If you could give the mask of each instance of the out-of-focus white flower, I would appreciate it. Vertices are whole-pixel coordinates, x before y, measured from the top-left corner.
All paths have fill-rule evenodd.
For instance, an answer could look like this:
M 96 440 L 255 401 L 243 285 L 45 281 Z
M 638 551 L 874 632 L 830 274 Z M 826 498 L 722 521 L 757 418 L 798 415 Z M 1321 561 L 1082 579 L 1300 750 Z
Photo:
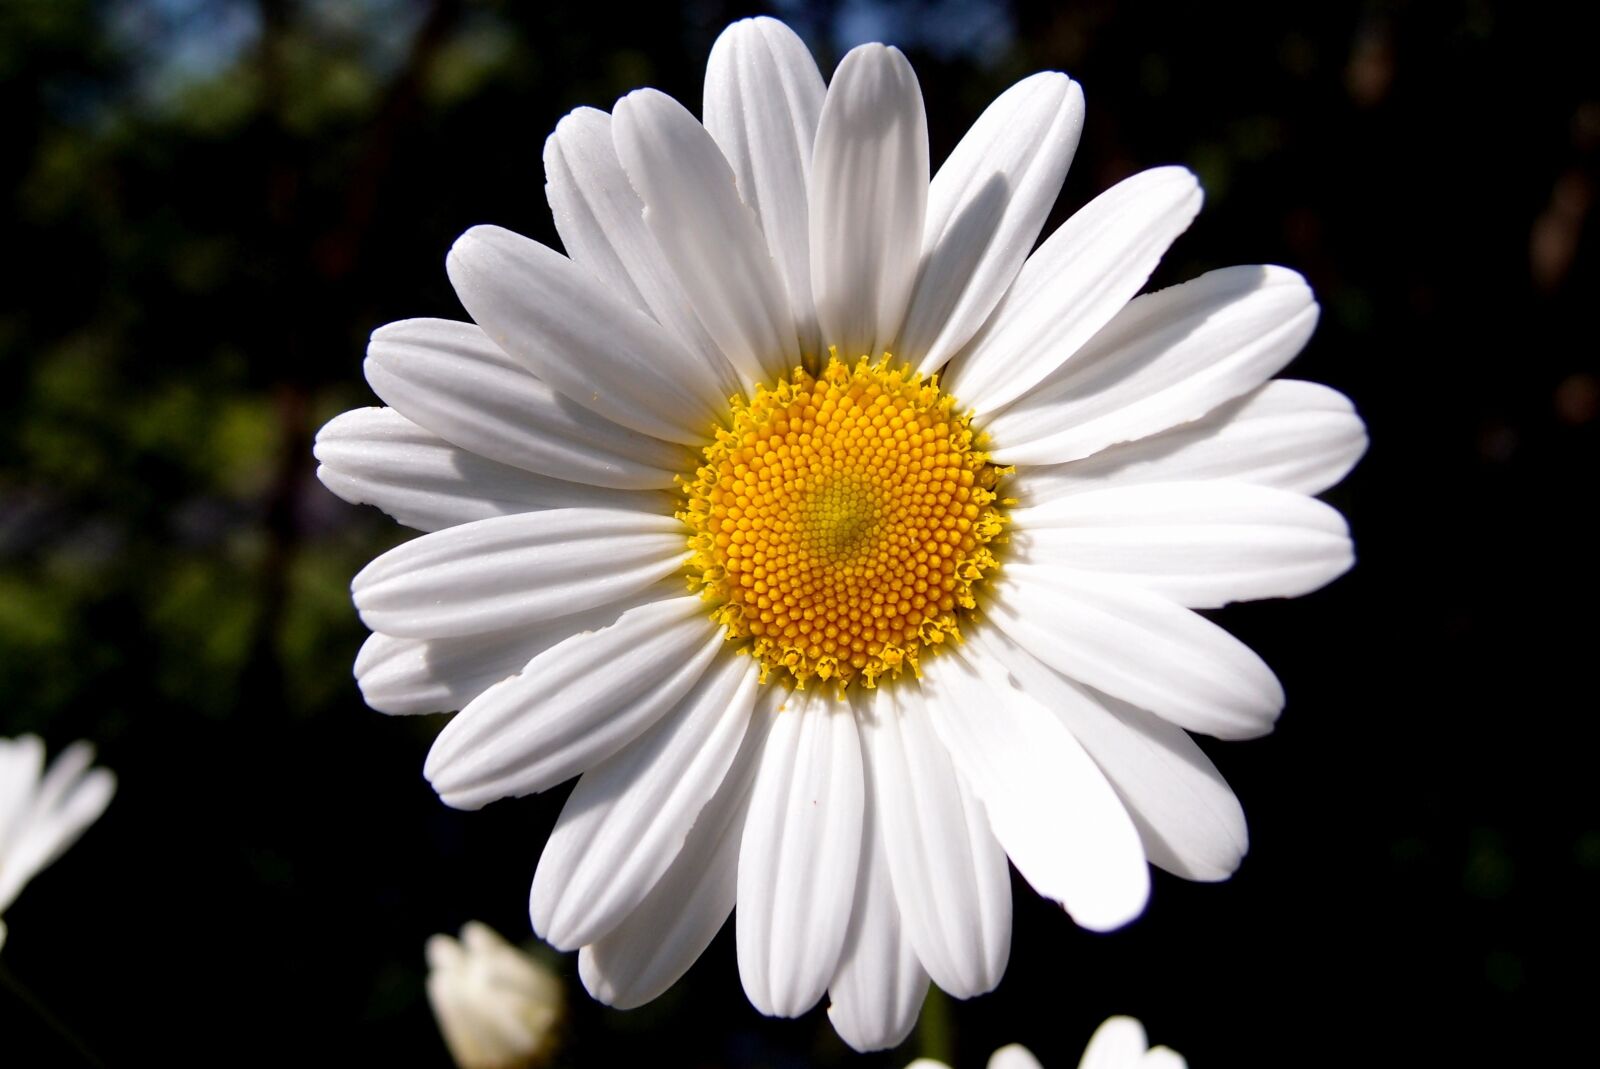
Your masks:
M 89 743 L 81 741 L 72 744 L 45 770 L 45 744 L 36 736 L 28 735 L 13 739 L 0 739 L 0 914 L 6 910 L 33 876 L 54 861 L 103 813 L 115 791 L 115 776 L 105 768 L 91 768 L 95 751 Z M 5 942 L 7 927 L 0 920 L 0 946 Z
M 471 921 L 462 927 L 460 941 L 442 933 L 429 938 L 425 948 L 429 969 L 427 994 L 450 1052 L 460 1069 L 525 1069 L 547 1063 L 556 1048 L 556 1032 L 563 1015 L 563 985 L 555 975 L 481 922 Z
M 1114 1016 L 1102 1023 L 1091 1038 L 1079 1064 L 1079 1069 L 1186 1069 L 1186 1063 L 1182 1056 L 1167 1047 L 1149 1047 L 1144 1029 L 1137 1019 L 1124 1016 Z M 1011 1044 L 994 1052 L 987 1064 L 987 1069 L 1043 1069 L 1041 1064 L 1028 1049 L 1018 1044 Z M 929 1059 L 918 1059 L 906 1069 L 950 1069 L 943 1063 Z

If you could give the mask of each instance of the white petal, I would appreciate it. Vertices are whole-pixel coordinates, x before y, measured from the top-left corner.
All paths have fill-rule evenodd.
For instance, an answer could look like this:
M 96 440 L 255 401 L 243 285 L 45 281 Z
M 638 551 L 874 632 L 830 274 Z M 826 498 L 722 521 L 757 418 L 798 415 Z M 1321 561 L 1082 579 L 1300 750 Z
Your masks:
M 820 1000 L 840 960 L 852 908 L 862 833 L 864 792 L 858 732 L 850 705 L 816 691 L 792 693 L 786 707 L 776 711 L 755 781 L 740 850 L 736 928 L 740 973 L 747 996 L 758 1011 L 773 1016 L 798 1016 Z
M 499 798 L 543 791 L 599 764 L 638 736 L 684 696 L 705 671 L 724 643 L 720 632 L 708 623 L 700 597 L 686 596 L 632 609 L 604 629 L 574 635 L 533 658 L 519 674 L 491 687 L 460 712 L 438 735 L 426 761 L 425 774 L 447 805 L 475 809 Z
M 861 719 L 870 785 L 884 829 L 884 845 L 906 934 L 935 984 L 959 999 L 990 991 L 999 981 L 1008 961 L 1011 931 L 1011 886 L 1005 855 L 994 836 L 981 803 L 959 782 L 950 755 L 933 730 L 923 694 L 908 680 L 878 690 L 873 712 Z
M 1052 464 L 1084 458 L 1114 443 L 1145 437 L 1197 418 L 1262 384 L 1298 353 L 1315 329 L 1318 307 L 1301 276 L 1282 267 L 1226 268 L 1134 300 L 1069 362 L 1010 408 L 986 424 L 997 446 L 993 453 L 998 464 Z
M 1062 496 L 1044 505 L 1013 510 L 1011 540 L 1016 558 L 1047 567 L 1068 567 L 1120 579 L 1193 608 L 1216 608 L 1233 601 L 1298 596 L 1317 589 L 1348 570 L 1354 561 L 1347 525 L 1336 509 L 1298 493 L 1228 482 L 1183 482 L 1135 485 Z
M 1017 869 L 1040 894 L 1060 902 L 1079 925 L 1102 932 L 1120 927 L 1140 915 L 1148 898 L 1149 873 L 1137 830 L 1105 777 L 1063 724 L 1038 702 L 1011 685 L 999 665 L 969 662 L 965 651 L 953 651 L 928 665 L 931 719 L 958 770 L 984 804 L 996 836 Z
M 793 31 L 775 19 L 763 17 L 739 20 L 726 28 L 714 44 L 707 64 L 704 93 L 704 125 L 731 164 L 743 202 L 756 212 L 774 262 L 786 286 L 802 353 L 819 353 L 819 336 L 811 287 L 807 190 L 816 131 L 826 88 L 809 50 Z
M 1078 144 L 1085 114 L 1081 87 L 1059 72 L 1042 72 L 1022 80 L 996 99 L 984 112 L 940 168 L 931 183 L 918 277 L 906 322 L 894 351 L 924 372 L 934 372 L 967 343 L 1000 301 L 1027 257 L 1056 198 Z
M 1285 701 L 1280 683 L 1259 657 L 1217 625 L 1165 598 L 1081 572 L 1013 563 L 995 580 L 988 615 L 1004 632 L 1040 660 L 1073 679 L 1155 713 L 1180 727 L 1222 738 L 1250 738 L 1269 732 Z
M 0 911 L 6 909 L 32 877 L 62 855 L 106 809 L 115 791 L 116 778 L 107 768 L 91 768 L 95 750 L 88 742 L 76 742 L 58 754 L 41 776 L 39 771 L 44 755 L 43 744 L 33 735 L 14 740 L 4 761 L 0 761 L 0 776 L 12 790 L 7 793 L 11 819 L 0 819 Z
M 352 581 L 353 601 L 369 629 L 406 637 L 438 638 L 468 635 L 534 623 L 612 602 L 651 585 L 680 569 L 687 553 L 684 527 L 671 516 L 609 509 L 556 509 L 477 521 L 422 536 L 386 552 L 367 565 Z
M 364 369 L 373 390 L 405 417 L 468 452 L 515 467 L 574 482 L 628 489 L 671 487 L 690 454 L 682 448 L 625 428 L 557 393 L 505 353 L 477 325 L 443 320 L 417 319 L 391 323 L 373 332 Z
M 946 389 L 980 414 L 991 412 L 1021 396 L 1061 366 L 1118 313 L 1142 287 L 1172 241 L 1185 230 L 1199 210 L 1203 194 L 1193 174 L 1180 167 L 1162 167 L 1139 173 L 1110 188 L 1069 218 L 1026 262 L 995 312 L 966 349 L 949 364 Z
M 644 206 L 621 167 L 614 147 L 611 116 L 595 108 L 579 108 L 563 118 L 545 144 L 546 196 L 568 257 L 597 277 L 611 291 L 623 296 L 674 334 L 691 351 L 707 363 L 726 397 L 738 389 L 738 378 L 694 312 L 670 264 L 644 220 Z
M 476 226 L 457 239 L 447 258 L 447 272 L 463 305 L 494 342 L 544 382 L 575 402 L 627 428 L 662 439 L 698 446 L 706 441 L 713 421 L 723 416 L 725 401 L 720 382 L 706 362 L 660 324 L 605 287 L 593 274 L 551 249 L 500 227 Z
M 1041 1065 L 1028 1049 L 1018 1044 L 1010 1044 L 996 1050 L 991 1056 L 987 1063 L 986 1069 L 1042 1069 Z
M 776 687 L 765 689 L 748 724 L 743 742 L 720 788 L 704 808 L 670 867 L 631 915 L 609 933 L 580 951 L 579 972 L 586 990 L 599 1001 L 625 1010 L 652 1001 L 680 978 L 707 947 L 732 912 L 735 902 L 739 849 L 753 780 L 772 719 L 774 698 L 783 693 Z
M 1148 858 L 1154 865 L 1187 879 L 1206 881 L 1224 880 L 1236 870 L 1249 846 L 1244 810 L 1220 773 L 1185 731 L 1148 712 L 1073 683 L 991 628 L 969 635 L 967 640 L 979 656 L 987 656 L 1008 668 L 1019 687 L 1056 714 L 1101 769 L 1125 805 L 1139 831 Z
M 49 865 L 82 836 L 89 826 L 103 814 L 116 791 L 116 776 L 106 768 L 93 768 L 83 773 L 47 813 L 35 813 L 34 822 L 23 836 L 9 848 L 4 867 L 5 871 L 0 873 L 0 910 L 4 909 L 32 876 Z
M 606 934 L 634 910 L 674 860 L 704 806 L 722 783 L 744 736 L 757 693 L 758 672 L 752 659 L 727 655 L 707 672 L 678 705 L 629 746 L 582 776 L 566 803 L 540 859 L 530 894 L 530 913 L 537 935 L 560 950 L 574 949 Z
M 1114 1016 L 1102 1023 L 1091 1037 L 1080 1063 L 1079 1069 L 1136 1069 L 1147 1050 L 1146 1033 L 1138 1020 L 1125 1016 Z
M 645 219 L 699 317 L 748 388 L 774 379 L 799 362 L 799 350 L 787 293 L 754 213 L 740 199 L 733 171 L 706 129 L 676 101 L 656 90 L 637 90 L 617 102 L 614 110 L 613 137 L 619 160 L 645 205 Z
M 313 452 L 321 464 L 316 476 L 333 492 L 351 503 L 375 505 L 402 523 L 427 532 L 493 516 L 561 507 L 601 507 L 664 511 L 670 508 L 670 498 L 648 492 L 616 490 L 551 478 L 492 461 L 455 446 L 387 407 L 350 410 L 331 420 L 318 433 Z
M 529 640 L 529 628 L 521 627 L 506 631 L 448 639 L 420 640 L 373 633 L 359 650 L 353 670 L 368 706 L 391 715 L 421 714 L 460 709 L 488 687 L 516 673 L 538 652 L 536 640 Z M 568 630 L 564 617 L 536 629 L 543 635 L 551 636 L 550 646 L 580 629 Z
M 1220 480 L 1249 483 L 1307 494 L 1318 494 L 1342 480 L 1368 447 L 1365 428 L 1347 397 L 1323 385 L 1295 380 L 1273 380 L 1239 399 L 1217 407 L 1202 418 L 1141 439 L 1112 446 L 1083 459 L 1062 464 L 1023 468 L 1005 490 L 1027 505 L 1039 504 L 1058 495 L 1098 489 L 1104 486 L 1154 482 Z
M 516 674 L 537 654 L 576 633 L 609 626 L 626 610 L 681 593 L 680 582 L 670 579 L 612 603 L 507 630 L 442 639 L 413 639 L 375 633 L 364 643 L 355 660 L 354 673 L 368 706 L 393 716 L 459 710 L 493 684 Z
M 45 767 L 45 746 L 38 736 L 29 734 L 12 739 L 0 738 L 0 857 L 7 850 L 16 837 L 21 834 L 31 810 L 34 796 Z
M 851 50 L 841 61 L 828 88 L 816 135 L 809 189 L 812 287 L 824 345 L 837 346 L 839 358 L 851 362 L 861 355 L 879 356 L 898 336 L 915 279 L 925 220 L 929 177 L 928 135 L 920 86 L 908 61 L 896 48 L 867 43 Z
M 830 984 L 828 1016 L 838 1034 L 855 1050 L 864 1052 L 895 1047 L 911 1034 L 930 981 L 904 934 L 884 851 L 885 831 L 875 815 L 870 789 L 866 796 L 861 859 L 849 929 L 838 968 Z
M 1187 1062 L 1180 1054 L 1164 1046 L 1157 1046 L 1148 1051 L 1138 1063 L 1138 1069 L 1187 1069 Z

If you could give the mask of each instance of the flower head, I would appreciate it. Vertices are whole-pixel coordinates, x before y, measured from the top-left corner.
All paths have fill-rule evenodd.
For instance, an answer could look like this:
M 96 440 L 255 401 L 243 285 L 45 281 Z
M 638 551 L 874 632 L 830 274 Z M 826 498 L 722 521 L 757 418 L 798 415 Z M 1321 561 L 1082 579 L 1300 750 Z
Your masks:
M 556 1049 L 556 1035 L 565 1011 L 562 984 L 553 973 L 479 921 L 464 924 L 459 941 L 444 933 L 430 937 L 426 944 L 428 997 L 449 1050 L 459 1069 L 524 1069 L 547 1064 Z
M 33 877 L 63 853 L 103 813 L 115 791 L 115 776 L 105 768 L 91 768 L 94 752 L 91 744 L 81 741 L 72 744 L 45 769 L 45 746 L 37 736 L 28 735 L 12 739 L 0 739 L 0 913 L 4 912 Z M 8 931 L 0 921 L 0 946 Z
M 1303 279 L 1282 267 L 1233 267 L 1157 293 L 1134 296 L 1201 205 L 1198 183 L 1177 166 L 1138 173 L 1088 204 L 1030 253 L 1074 152 L 1084 114 L 1080 87 L 1054 71 L 1026 78 L 993 102 L 932 178 L 918 80 L 898 50 L 871 44 L 848 53 L 827 85 L 798 37 L 770 18 L 729 26 L 709 59 L 704 122 L 652 89 L 563 118 L 545 146 L 546 191 L 566 255 L 492 226 L 472 228 L 451 249 L 447 271 L 473 323 L 407 320 L 374 332 L 365 373 L 389 408 L 348 411 L 319 433 L 320 478 L 334 491 L 430 533 L 376 558 L 353 582 L 357 610 L 374 632 L 355 664 L 368 703 L 391 714 L 462 710 L 438 735 L 424 770 L 446 803 L 468 809 L 580 777 L 538 865 L 529 902 L 536 931 L 557 948 L 578 948 L 585 987 L 618 1007 L 648 1002 L 683 975 L 734 909 L 743 986 L 762 1012 L 796 1016 L 829 994 L 834 1025 L 857 1048 L 889 1047 L 908 1034 L 929 979 L 960 998 L 992 989 L 1006 965 L 1012 916 L 1007 861 L 1086 928 L 1115 929 L 1144 909 L 1151 863 L 1193 880 L 1226 879 L 1247 848 L 1241 806 L 1187 731 L 1239 739 L 1269 732 L 1284 700 L 1276 678 L 1255 654 L 1192 609 L 1313 591 L 1351 565 L 1344 521 L 1312 496 L 1339 480 L 1364 450 L 1364 427 L 1340 394 L 1305 382 L 1267 382 L 1311 336 L 1318 309 Z
M 1186 1069 L 1186 1060 L 1167 1047 L 1149 1047 L 1142 1024 L 1132 1017 L 1116 1016 L 1105 1020 L 1093 1034 L 1079 1064 L 1079 1069 Z M 1043 1069 L 1042 1065 L 1027 1048 L 1017 1044 L 1012 1044 L 994 1051 L 987 1064 L 987 1069 Z M 950 1069 L 945 1064 L 932 1059 L 918 1059 L 906 1069 Z

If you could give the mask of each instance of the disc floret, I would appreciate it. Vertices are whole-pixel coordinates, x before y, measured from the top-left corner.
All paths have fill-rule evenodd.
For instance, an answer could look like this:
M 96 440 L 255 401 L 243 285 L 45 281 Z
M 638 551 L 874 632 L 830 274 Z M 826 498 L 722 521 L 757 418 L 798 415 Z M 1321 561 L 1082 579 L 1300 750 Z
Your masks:
M 928 648 L 959 638 L 961 622 L 976 608 L 975 590 L 998 565 L 993 549 L 1006 524 L 994 489 L 1004 470 L 990 464 L 969 418 L 936 383 L 886 356 L 875 362 L 863 357 L 852 367 L 832 357 L 818 376 L 799 367 L 785 380 L 732 400 L 729 427 L 719 428 L 693 478 L 680 479 L 687 500 L 679 516 L 692 530 L 690 576 L 712 605 L 712 618 L 760 661 L 764 681 L 777 669 L 803 687 L 811 678 L 868 686 L 916 669 Z

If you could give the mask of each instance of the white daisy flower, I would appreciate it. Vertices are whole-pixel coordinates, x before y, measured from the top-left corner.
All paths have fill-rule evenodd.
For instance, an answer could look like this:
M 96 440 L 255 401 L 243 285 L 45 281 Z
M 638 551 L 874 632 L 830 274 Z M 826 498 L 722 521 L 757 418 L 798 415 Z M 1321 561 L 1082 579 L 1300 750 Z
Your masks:
M 115 775 L 103 768 L 92 768 L 94 748 L 84 740 L 72 744 L 45 769 L 45 746 L 37 736 L 27 735 L 12 739 L 0 739 L 0 913 L 4 913 L 33 876 L 53 862 L 103 813 L 115 791 Z M 0 947 L 5 943 L 7 928 L 0 920 Z
M 1135 1018 L 1115 1015 L 1102 1023 L 1092 1036 L 1077 1069 L 1186 1069 L 1186 1059 L 1165 1046 L 1149 1047 L 1143 1025 Z M 1042 1065 L 1027 1048 L 1017 1044 L 1012 1044 L 995 1051 L 987 1063 L 987 1069 L 1043 1069 Z M 937 1060 L 923 1058 L 912 1062 L 906 1069 L 951 1069 Z
M 850 51 L 826 86 L 804 44 L 780 22 L 754 18 L 725 30 L 709 58 L 703 124 L 672 99 L 650 89 L 563 118 L 545 146 L 547 193 L 567 255 L 493 226 L 474 227 L 455 243 L 446 266 L 473 323 L 409 319 L 374 332 L 365 374 L 388 407 L 345 412 L 319 433 L 320 478 L 335 492 L 430 533 L 378 557 L 353 580 L 355 603 L 373 633 L 354 669 L 369 704 L 390 714 L 462 710 L 439 734 L 424 771 L 445 802 L 465 809 L 579 780 L 541 857 L 530 896 L 534 929 L 556 948 L 580 948 L 581 978 L 594 997 L 624 1008 L 652 1000 L 687 970 L 734 909 L 743 986 L 762 1013 L 797 1016 L 829 994 L 834 1025 L 858 1049 L 892 1046 L 910 1030 L 929 979 L 959 998 L 993 989 L 1006 965 L 1012 920 L 1007 861 L 1086 928 L 1116 929 L 1144 908 L 1150 863 L 1193 880 L 1225 879 L 1247 849 L 1241 806 L 1187 731 L 1240 739 L 1268 733 L 1285 699 L 1258 656 L 1192 609 L 1314 591 L 1352 564 L 1341 516 L 1312 497 L 1341 478 L 1365 448 L 1364 426 L 1338 392 L 1304 382 L 1267 382 L 1311 336 L 1318 309 L 1303 279 L 1282 267 L 1238 267 L 1136 298 L 1164 250 L 1200 209 L 1198 182 L 1179 166 L 1139 173 L 1089 203 L 1029 255 L 1076 147 L 1084 109 L 1078 85 L 1054 71 L 1028 77 L 994 101 L 931 179 L 920 87 L 903 54 L 877 43 Z
M 444 933 L 429 937 L 425 949 L 429 970 L 426 986 L 428 997 L 452 1058 L 460 1069 L 522 1069 L 547 1064 L 555 1052 L 557 1032 L 565 1010 L 561 981 L 549 970 L 479 921 L 464 924 L 459 941 Z

